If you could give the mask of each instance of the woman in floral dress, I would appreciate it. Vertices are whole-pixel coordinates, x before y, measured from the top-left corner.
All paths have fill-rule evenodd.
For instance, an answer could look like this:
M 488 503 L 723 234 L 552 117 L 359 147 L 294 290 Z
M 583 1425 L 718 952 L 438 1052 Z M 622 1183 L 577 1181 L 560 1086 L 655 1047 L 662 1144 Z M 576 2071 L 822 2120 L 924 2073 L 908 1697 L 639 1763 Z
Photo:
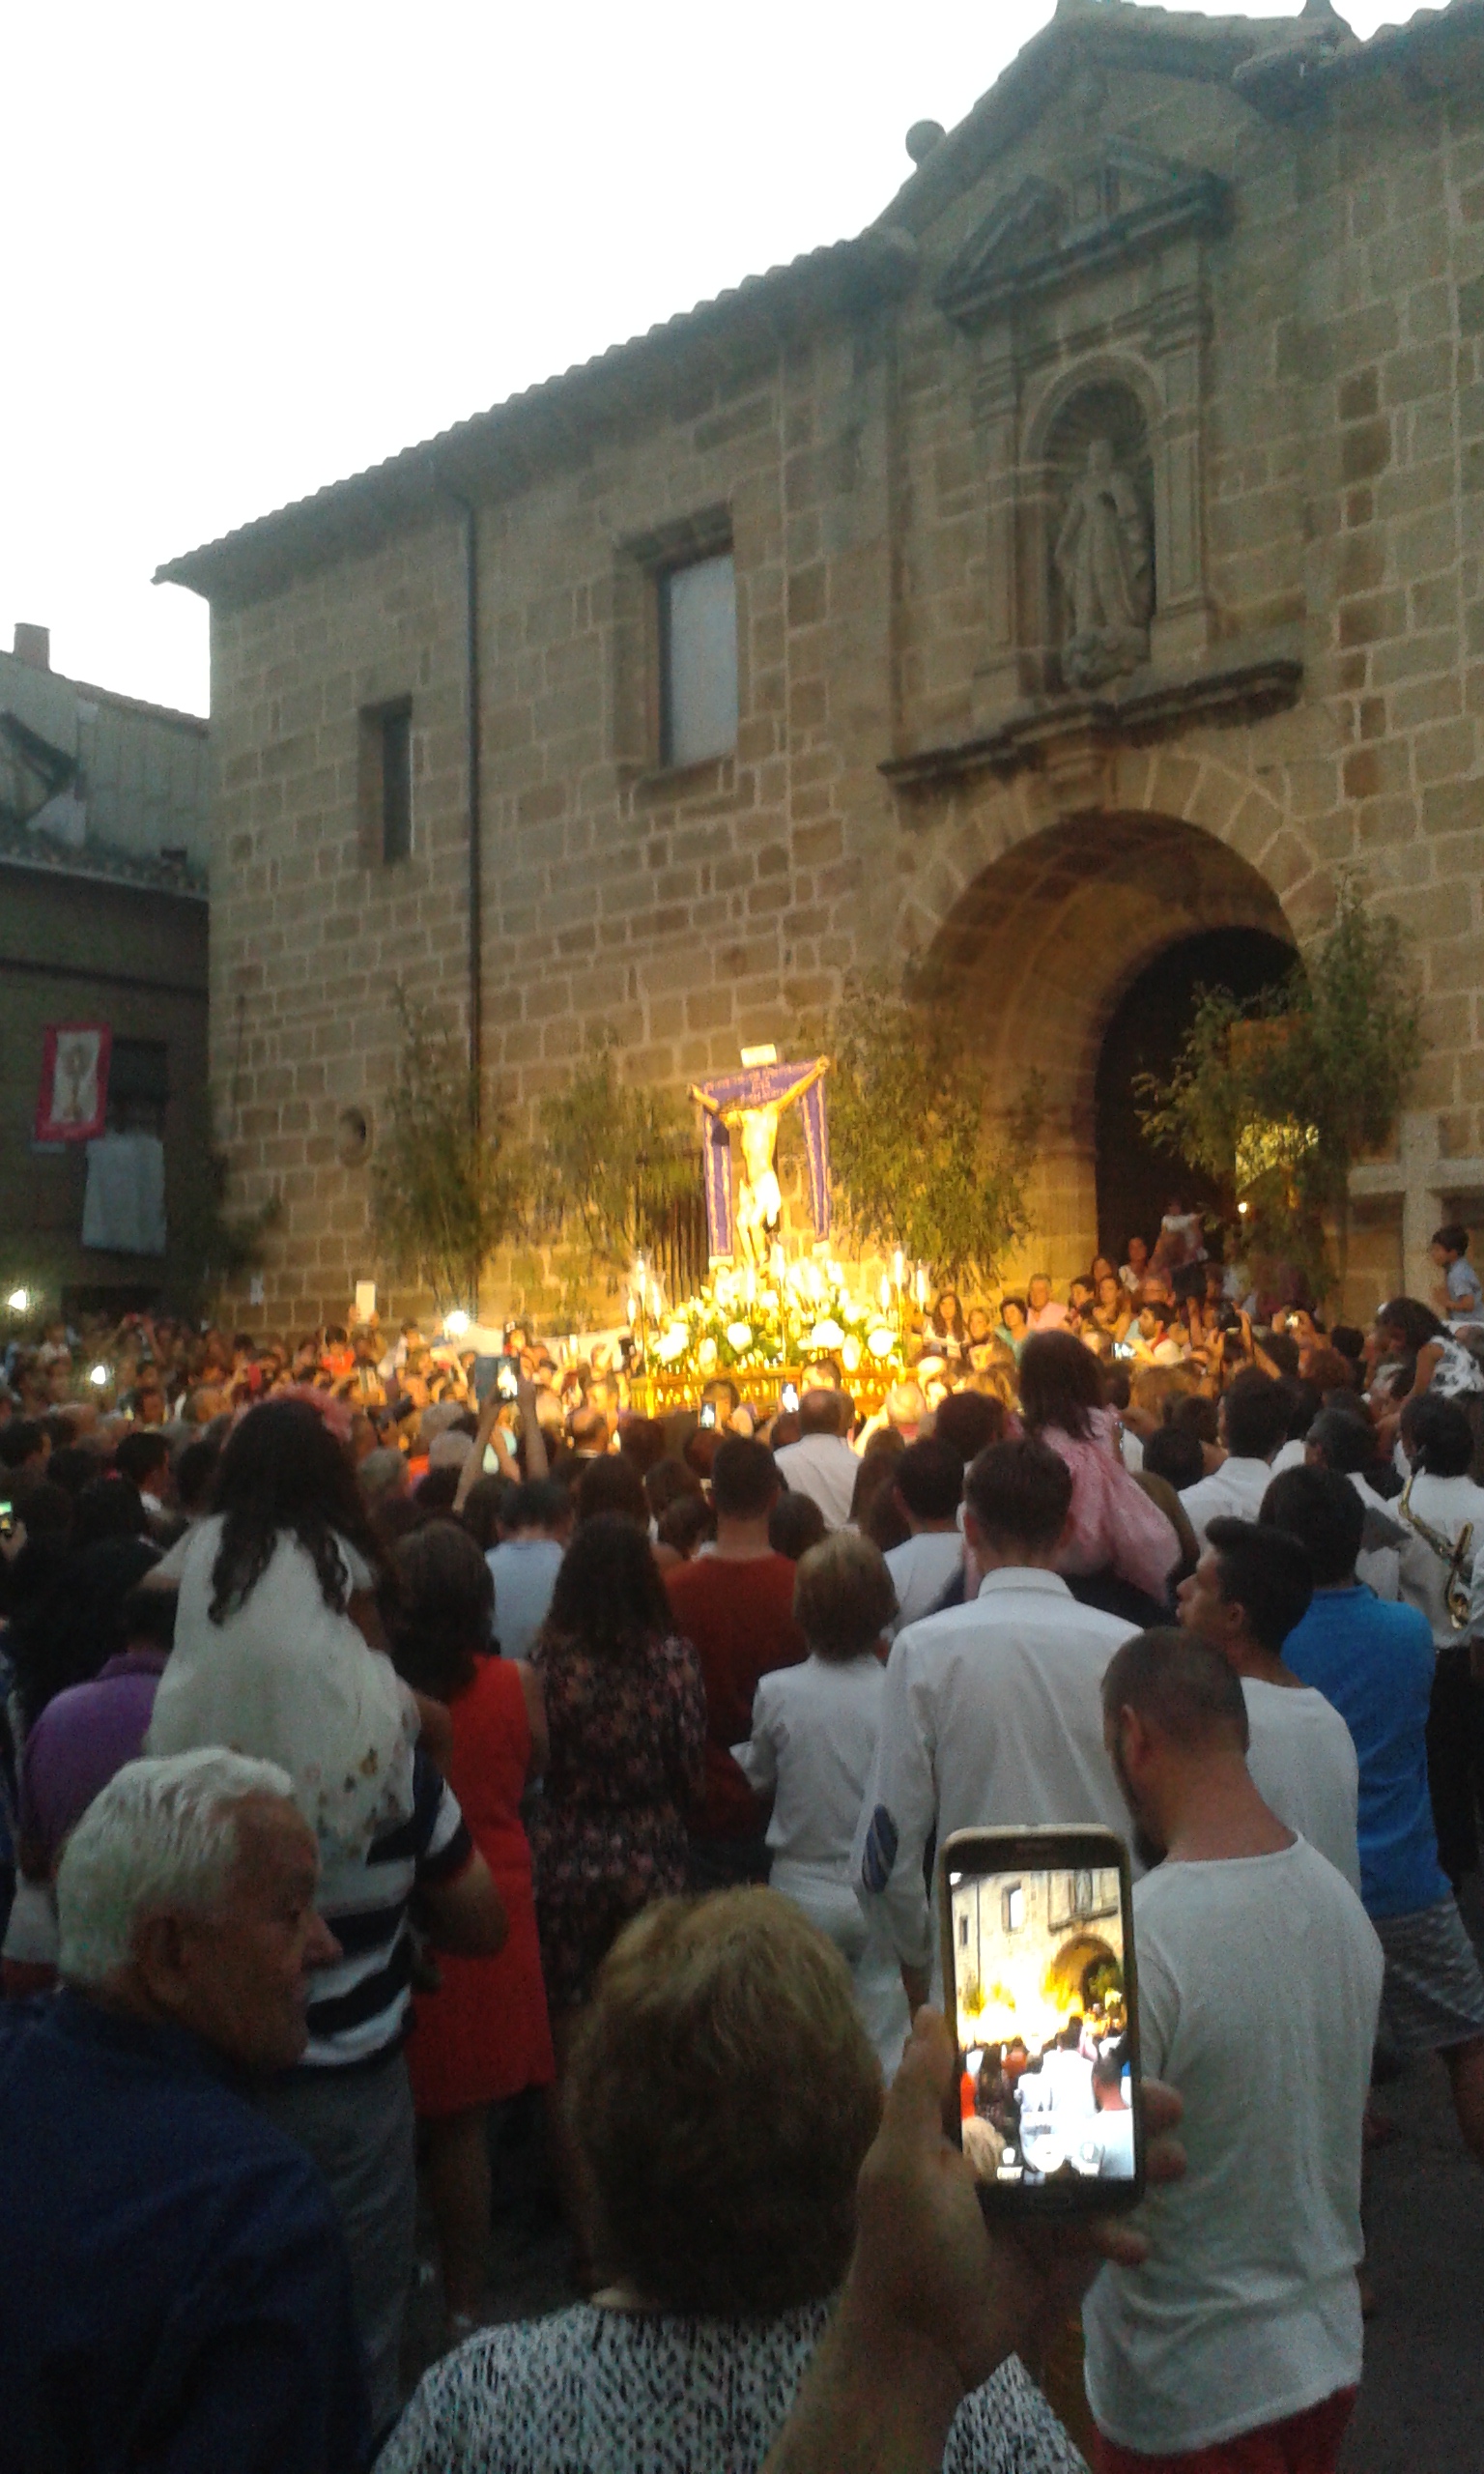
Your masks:
M 705 1690 L 691 1644 L 674 1637 L 671 1611 L 646 1536 L 634 1522 L 606 1513 L 580 1528 L 561 1566 L 547 1621 L 531 1655 L 544 1688 L 550 1748 L 543 1793 L 530 1818 L 541 1953 L 558 2065 L 603 1958 L 624 1924 L 650 1902 L 684 1888 L 688 1810 L 702 1791 Z

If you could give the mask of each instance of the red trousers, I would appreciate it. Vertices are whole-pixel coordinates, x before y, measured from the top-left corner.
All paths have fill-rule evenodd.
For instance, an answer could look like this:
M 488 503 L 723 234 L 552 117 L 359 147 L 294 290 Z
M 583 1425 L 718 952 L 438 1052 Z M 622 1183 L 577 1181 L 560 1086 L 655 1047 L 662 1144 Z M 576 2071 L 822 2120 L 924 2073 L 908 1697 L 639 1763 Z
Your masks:
M 1357 2393 L 1354 2388 L 1339 2391 L 1311 2408 L 1278 2423 L 1260 2427 L 1212 2446 L 1180 2454 L 1154 2456 L 1127 2450 L 1099 2433 L 1096 2458 L 1097 2474 L 1333 2474 Z

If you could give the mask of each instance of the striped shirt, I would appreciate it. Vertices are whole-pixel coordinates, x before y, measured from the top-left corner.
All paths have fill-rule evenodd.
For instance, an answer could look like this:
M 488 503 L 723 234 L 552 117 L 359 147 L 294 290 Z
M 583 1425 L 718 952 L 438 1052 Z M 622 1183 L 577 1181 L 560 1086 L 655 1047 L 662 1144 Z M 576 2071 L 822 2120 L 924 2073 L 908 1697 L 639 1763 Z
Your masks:
M 338 1961 L 314 1974 L 307 2017 L 309 2038 L 302 2067 L 342 2067 L 379 2057 L 401 2043 L 408 2022 L 414 1946 L 408 1910 L 414 1888 L 451 1883 L 467 1868 L 474 1849 L 457 1801 L 431 1759 L 420 1749 L 414 1753 L 414 1810 L 407 1820 L 372 1840 L 366 1858 L 331 1857 L 321 1874 L 319 1912 L 342 1948 Z

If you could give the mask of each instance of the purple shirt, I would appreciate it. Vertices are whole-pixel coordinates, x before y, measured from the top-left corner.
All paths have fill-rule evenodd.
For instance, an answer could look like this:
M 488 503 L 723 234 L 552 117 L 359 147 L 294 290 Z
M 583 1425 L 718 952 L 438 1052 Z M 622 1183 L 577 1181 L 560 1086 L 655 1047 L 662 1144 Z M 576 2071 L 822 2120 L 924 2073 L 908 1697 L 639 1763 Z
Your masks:
M 109 1659 L 93 1682 L 67 1688 L 48 1703 L 27 1737 L 20 1770 L 19 1829 L 23 1867 L 34 1878 L 52 1870 L 65 1839 L 100 1790 L 124 1765 L 141 1755 L 166 1651 L 141 1646 Z

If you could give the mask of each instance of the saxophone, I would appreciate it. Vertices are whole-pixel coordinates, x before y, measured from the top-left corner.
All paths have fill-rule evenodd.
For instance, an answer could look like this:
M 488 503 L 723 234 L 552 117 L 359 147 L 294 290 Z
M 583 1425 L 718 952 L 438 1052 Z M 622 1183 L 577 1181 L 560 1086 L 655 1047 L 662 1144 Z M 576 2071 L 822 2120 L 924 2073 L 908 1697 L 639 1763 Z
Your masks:
M 1470 1621 L 1473 1523 L 1465 1524 L 1455 1541 L 1424 1521 L 1410 1506 L 1415 1472 L 1411 1473 L 1397 1504 L 1398 1517 L 1448 1567 L 1444 1597 L 1451 1627 L 1456 1633 L 1466 1630 Z

